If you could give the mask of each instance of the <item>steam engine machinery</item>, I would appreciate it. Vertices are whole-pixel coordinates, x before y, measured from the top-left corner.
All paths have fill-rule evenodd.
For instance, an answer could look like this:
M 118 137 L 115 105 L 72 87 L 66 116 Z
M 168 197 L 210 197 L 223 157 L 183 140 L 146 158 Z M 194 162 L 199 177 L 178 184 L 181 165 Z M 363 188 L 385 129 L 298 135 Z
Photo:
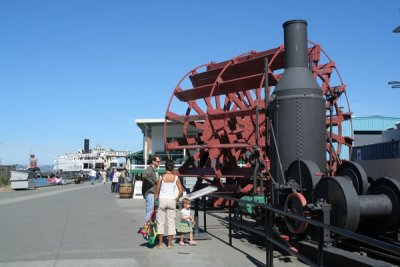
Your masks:
M 221 193 L 239 195 L 244 199 L 269 204 L 295 214 L 312 218 L 320 218 L 325 206 L 329 207 L 325 214 L 325 222 L 351 231 L 360 231 L 376 236 L 389 236 L 397 240 L 400 227 L 400 180 L 390 177 L 383 177 L 370 182 L 367 175 L 361 166 L 354 162 L 342 160 L 340 156 L 343 151 L 351 151 L 352 137 L 343 135 L 342 126 L 345 121 L 352 122 L 345 87 L 335 65 L 319 44 L 307 40 L 307 22 L 302 20 L 292 20 L 284 23 L 284 45 L 261 52 L 252 51 L 223 62 L 205 64 L 191 70 L 180 80 L 171 97 L 166 113 L 164 130 L 167 153 L 184 150 L 187 158 L 178 171 L 180 177 L 198 177 L 195 189 L 200 189 L 206 183 L 217 185 Z M 309 228 L 307 224 L 294 220 L 282 219 L 288 232 L 294 235 L 302 235 Z M 181 125 L 183 137 L 172 139 L 166 137 L 172 134 L 168 121 Z M 243 210 L 257 215 L 257 207 L 242 206 Z M 223 205 L 225 200 L 215 199 L 214 206 Z

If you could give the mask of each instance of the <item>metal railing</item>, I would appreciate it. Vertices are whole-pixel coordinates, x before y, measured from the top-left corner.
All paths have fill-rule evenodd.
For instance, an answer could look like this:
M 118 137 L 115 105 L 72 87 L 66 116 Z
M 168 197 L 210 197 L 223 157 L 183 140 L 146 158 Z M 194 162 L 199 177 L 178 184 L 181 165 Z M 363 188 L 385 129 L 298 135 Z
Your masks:
M 229 200 L 229 245 L 232 246 L 232 233 L 233 227 L 237 227 L 249 232 L 265 237 L 266 257 L 266 266 L 268 267 L 273 266 L 273 248 L 275 245 L 289 254 L 296 257 L 311 266 L 323 266 L 324 260 L 324 234 L 328 231 L 336 233 L 342 236 L 371 246 L 395 255 L 400 255 L 400 247 L 366 236 L 341 228 L 326 224 L 322 222 L 286 212 L 268 205 L 252 201 L 247 201 L 215 193 L 206 196 Z M 318 246 L 317 251 L 317 263 L 314 261 L 294 251 L 277 239 L 273 237 L 274 215 L 279 214 L 286 218 L 290 218 L 298 221 L 305 222 L 317 228 L 317 242 Z M 266 215 L 266 226 L 264 232 L 260 230 L 245 225 L 232 219 L 232 212 L 233 206 L 231 202 L 252 204 L 265 209 Z M 203 197 L 204 219 L 204 231 L 207 232 L 207 226 L 206 217 L 207 213 L 205 197 Z M 224 220 L 226 219 L 214 214 L 208 213 L 211 216 Z
M 144 165 L 146 164 L 131 164 L 131 166 L 130 170 L 134 171 L 135 170 L 145 170 L 149 165 L 150 164 Z M 159 165 L 158 169 L 161 170 L 165 170 L 165 165 Z M 181 164 L 175 164 L 175 169 L 180 167 L 181 166 L 183 165 Z

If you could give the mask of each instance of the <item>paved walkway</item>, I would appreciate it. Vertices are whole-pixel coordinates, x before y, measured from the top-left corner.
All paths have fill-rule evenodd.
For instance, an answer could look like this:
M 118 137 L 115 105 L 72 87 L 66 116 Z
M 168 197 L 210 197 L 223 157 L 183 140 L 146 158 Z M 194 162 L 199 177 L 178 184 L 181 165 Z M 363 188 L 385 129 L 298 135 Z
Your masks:
M 42 188 L 37 190 L 0 193 L 0 212 L 1 216 L 0 225 L 0 267 L 41 266 L 96 266 L 175 266 L 227 266 L 231 267 L 240 266 L 265 266 L 265 250 L 263 246 L 236 233 L 237 238 L 233 238 L 233 247 L 228 245 L 228 230 L 226 221 L 207 216 L 207 229 L 210 235 L 211 240 L 198 240 L 198 246 L 189 246 L 181 247 L 177 243 L 173 249 L 164 249 L 149 248 L 141 235 L 136 232 L 143 225 L 145 204 L 144 199 L 119 199 L 118 195 L 110 193 L 110 184 L 82 185 L 72 185 L 49 188 Z M 283 257 L 275 252 L 274 266 L 305 266 L 292 257 Z M 203 216 L 200 212 L 200 227 L 203 226 Z M 227 216 L 222 212 L 219 216 Z
M 138 245 L 147 256 L 149 266 L 227 266 L 231 267 L 236 266 L 265 266 L 266 258 L 265 248 L 261 244 L 252 242 L 243 237 L 239 239 L 233 239 L 233 247 L 229 246 L 229 240 L 227 222 L 211 216 L 207 216 L 207 230 L 210 240 L 198 240 L 198 246 L 190 246 L 187 244 L 183 247 L 176 243 L 173 249 L 168 249 L 165 245 L 162 249 L 152 248 L 148 248 L 143 238 L 138 234 Z M 142 199 L 116 199 L 117 202 L 131 218 L 144 217 L 144 211 L 145 201 Z M 274 266 L 306 266 L 298 261 L 296 258 L 283 256 L 274 251 Z M 203 213 L 199 212 L 199 224 L 201 230 L 203 227 Z M 221 218 L 227 216 L 227 214 L 222 212 L 218 214 Z M 141 224 L 135 226 L 139 228 Z M 176 242 L 179 242 L 177 237 Z

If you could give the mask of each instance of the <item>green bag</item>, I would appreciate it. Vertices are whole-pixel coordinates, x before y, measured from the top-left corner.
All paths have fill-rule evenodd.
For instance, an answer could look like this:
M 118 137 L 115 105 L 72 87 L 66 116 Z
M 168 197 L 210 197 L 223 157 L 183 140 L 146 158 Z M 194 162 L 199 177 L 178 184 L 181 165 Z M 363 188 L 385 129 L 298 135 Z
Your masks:
M 155 220 L 154 219 L 154 211 L 153 211 L 150 219 L 145 223 L 143 227 L 140 231 L 140 234 L 142 234 L 144 238 L 148 242 L 150 246 L 154 246 L 156 242 L 157 236 L 157 224 Z
M 157 236 L 157 224 L 156 222 L 152 220 L 150 223 L 149 231 L 148 236 L 148 241 L 149 245 L 154 246 L 156 242 Z

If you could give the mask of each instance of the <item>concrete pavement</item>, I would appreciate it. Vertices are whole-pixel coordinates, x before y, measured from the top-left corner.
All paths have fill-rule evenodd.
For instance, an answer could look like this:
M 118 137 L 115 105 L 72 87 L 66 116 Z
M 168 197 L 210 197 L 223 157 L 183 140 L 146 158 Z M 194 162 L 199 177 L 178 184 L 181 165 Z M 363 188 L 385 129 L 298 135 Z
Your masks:
M 211 240 L 198 240 L 198 246 L 192 247 L 188 246 L 182 247 L 177 244 L 173 249 L 161 249 L 149 248 L 143 237 L 136 232 L 143 225 L 145 204 L 143 199 L 119 199 L 117 194 L 110 193 L 110 184 L 86 184 L 43 188 L 35 190 L 0 193 L 0 266 L 155 266 L 265 266 L 265 249 L 259 244 L 250 242 L 243 238 L 233 240 L 233 248 L 228 245 L 228 230 L 224 221 L 208 216 L 207 223 L 207 229 L 211 236 Z M 295 259 L 290 257 L 283 257 L 276 252 L 273 266 L 304 266 Z M 199 226 L 202 227 L 202 219 Z

